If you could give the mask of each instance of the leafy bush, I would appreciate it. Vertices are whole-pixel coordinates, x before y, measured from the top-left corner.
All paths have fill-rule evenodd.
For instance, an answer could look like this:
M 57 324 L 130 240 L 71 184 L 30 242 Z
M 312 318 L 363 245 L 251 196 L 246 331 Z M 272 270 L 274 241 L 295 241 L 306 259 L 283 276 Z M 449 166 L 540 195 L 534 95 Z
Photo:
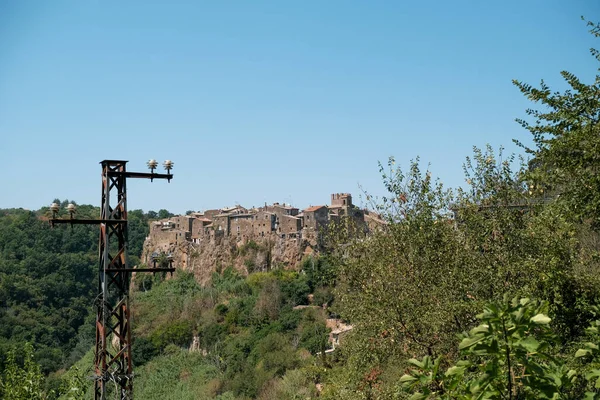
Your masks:
M 300 305 L 304 305 L 308 304 L 308 295 L 311 290 L 305 275 L 299 275 L 294 279 L 289 281 L 285 281 L 281 282 L 281 289 L 284 299 L 285 303 L 292 305 L 290 306 Z
M 246 283 L 245 278 L 236 271 L 233 267 L 229 266 L 220 274 L 216 272 L 212 273 L 211 286 L 221 293 L 242 294 L 248 292 L 248 287 Z
M 173 344 L 179 346 L 188 346 L 192 340 L 194 326 L 189 320 L 182 320 L 161 325 L 150 335 L 150 340 L 156 349 L 164 350 L 168 344 Z
M 132 348 L 132 359 L 135 366 L 140 366 L 146 363 L 159 354 L 159 349 L 152 340 L 150 340 L 144 337 L 137 337 L 134 341 Z
M 192 400 L 213 398 L 207 383 L 219 377 L 219 373 L 201 354 L 196 352 L 192 353 L 176 348 L 172 354 L 158 356 L 136 370 L 135 391 L 135 397 L 142 399 L 181 400 Z
M 333 303 L 334 297 L 332 288 L 326 287 L 317 287 L 314 292 L 313 303 L 319 306 L 325 305 L 329 306 Z
M 0 381 L 0 393 L 2 398 L 6 400 L 41 400 L 45 397 L 42 389 L 44 380 L 40 367 L 34 360 L 34 355 L 33 346 L 29 343 L 24 344 L 24 358 L 22 367 L 17 364 L 15 351 L 13 350 L 8 353 L 6 366 L 2 374 Z
M 325 351 L 328 341 L 328 331 L 324 322 L 313 310 L 309 310 L 304 315 L 299 327 L 300 337 L 299 346 L 308 350 L 313 354 Z
M 259 341 L 252 350 L 252 355 L 259 367 L 271 373 L 276 376 L 282 376 L 289 369 L 299 367 L 300 361 L 296 354 L 295 350 L 286 336 L 280 333 L 271 333 Z
M 249 241 L 238 248 L 238 251 L 240 255 L 244 256 L 249 253 L 252 252 L 257 252 L 262 250 L 262 247 L 257 243 L 253 240 L 249 240 Z
M 331 260 L 325 256 L 316 257 L 310 256 L 302 260 L 301 269 L 307 276 L 307 282 L 311 290 L 314 291 L 317 287 L 328 286 L 333 286 L 335 283 L 337 274 L 337 270 Z
M 549 352 L 552 343 L 555 338 L 548 325 L 551 320 L 546 314 L 548 307 L 547 303 L 536 302 L 526 298 L 519 300 L 514 300 L 488 304 L 478 318 L 482 323 L 464 336 L 459 346 L 466 359 L 462 360 L 442 373 L 440 369 L 442 357 L 438 357 L 435 361 L 428 355 L 421 360 L 412 359 L 408 362 L 417 368 L 403 376 L 400 380 L 404 388 L 413 393 L 413 398 L 434 398 L 439 399 L 476 398 L 543 399 L 557 399 L 566 391 L 571 388 L 576 379 L 577 371 L 565 368 L 562 362 L 551 356 Z
M 304 372 L 298 368 L 293 370 L 288 370 L 284 376 L 280 379 L 273 379 L 262 389 L 258 398 L 265 400 L 277 399 L 280 400 L 296 400 L 313 398 L 316 394 L 315 387 Z

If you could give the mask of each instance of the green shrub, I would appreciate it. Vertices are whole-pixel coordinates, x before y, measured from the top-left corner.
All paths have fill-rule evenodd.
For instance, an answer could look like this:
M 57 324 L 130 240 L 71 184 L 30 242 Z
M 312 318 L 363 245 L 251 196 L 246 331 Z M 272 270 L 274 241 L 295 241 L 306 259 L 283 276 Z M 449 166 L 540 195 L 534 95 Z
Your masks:
M 8 353 L 7 362 L 6 366 L 0 377 L 0 393 L 5 400 L 40 400 L 44 398 L 44 394 L 42 388 L 44 380 L 39 364 L 35 364 L 33 346 L 29 343 L 25 343 L 24 348 L 24 355 L 23 366 L 18 365 L 14 349 Z
M 179 346 L 186 346 L 190 344 L 193 334 L 193 325 L 191 321 L 185 320 L 181 320 L 170 323 L 167 323 L 160 326 L 151 334 L 150 339 L 153 345 L 160 350 L 164 350 L 168 344 L 173 344 Z
M 136 370 L 136 377 L 134 382 L 135 399 L 185 400 L 207 399 L 212 397 L 208 383 L 219 376 L 219 372 L 198 352 L 190 352 L 175 348 L 172 354 L 159 356 L 155 358 Z
M 324 322 L 318 321 L 305 321 L 301 324 L 300 331 L 300 339 L 299 346 L 309 350 L 313 354 L 324 351 L 327 347 L 328 337 L 328 331 Z
M 254 241 L 255 240 L 251 240 L 244 244 L 244 245 L 240 246 L 238 251 L 240 255 L 244 256 L 250 252 L 257 252 L 261 250 L 263 248 Z
M 273 279 L 269 279 L 264 284 L 259 294 L 255 304 L 254 313 L 259 323 L 266 321 L 273 321 L 278 318 L 282 302 L 281 290 L 278 282 Z
M 284 306 L 281 311 L 279 316 L 278 323 L 281 324 L 283 330 L 288 331 L 292 331 L 296 329 L 298 325 L 301 318 L 301 310 L 294 310 L 289 306 Z
M 220 293 L 228 293 L 242 295 L 240 294 L 248 293 L 249 289 L 244 277 L 237 272 L 232 266 L 228 266 L 221 274 L 217 272 L 212 273 L 211 286 Z
M 326 305 L 329 306 L 333 303 L 334 297 L 332 289 L 328 287 L 317 287 L 314 292 L 313 303 L 318 306 Z
M 257 271 L 257 267 L 255 262 L 253 259 L 249 258 L 244 260 L 244 266 L 245 266 L 247 271 L 249 274 L 254 272 Z
M 226 315 L 229 310 L 229 308 L 224 304 L 218 304 L 215 308 L 215 313 L 220 316 L 222 316 Z
M 337 270 L 329 259 L 325 256 L 315 257 L 310 256 L 304 259 L 301 266 L 301 270 L 306 274 L 308 284 L 313 292 L 317 287 L 324 286 L 333 286 L 336 280 Z
M 200 339 L 200 343 L 203 348 L 209 348 L 216 343 L 223 341 L 227 332 L 226 327 L 217 323 L 208 323 L 200 327 L 199 333 Z
M 298 275 L 297 273 L 294 279 L 288 281 L 282 280 L 280 285 L 282 294 L 283 294 L 284 302 L 293 306 L 298 305 L 304 305 L 308 304 L 308 295 L 311 290 L 305 275 Z
M 276 399 L 281 400 L 296 400 L 313 398 L 316 394 L 315 385 L 310 380 L 303 370 L 295 369 L 287 371 L 281 379 L 273 379 L 263 386 L 260 394 L 259 399 L 266 400 Z
M 283 376 L 288 369 L 299 367 L 300 361 L 294 349 L 291 345 L 290 341 L 284 334 L 278 333 L 271 333 L 258 342 L 252 351 L 253 359 L 263 370 L 271 372 L 274 376 Z
M 146 363 L 159 354 L 159 350 L 156 346 L 153 341 L 148 339 L 144 337 L 136 337 L 134 341 L 132 348 L 132 359 L 135 366 L 140 366 Z
M 429 355 L 420 360 L 412 359 L 408 361 L 414 368 L 400 379 L 402 386 L 416 398 L 449 399 L 463 398 L 467 399 L 476 398 L 493 399 L 497 398 L 520 399 L 557 399 L 570 389 L 577 377 L 577 372 L 566 368 L 561 361 L 551 356 L 550 347 L 555 338 L 549 326 L 551 320 L 546 314 L 549 305 L 544 302 L 536 302 L 526 298 L 514 300 L 488 304 L 478 318 L 482 323 L 464 335 L 459 347 L 465 358 L 441 373 L 441 356 L 434 360 Z
M 153 274 L 138 274 L 135 278 L 135 282 L 137 285 L 137 289 L 141 291 L 146 291 L 151 290 L 154 283 L 154 278 Z

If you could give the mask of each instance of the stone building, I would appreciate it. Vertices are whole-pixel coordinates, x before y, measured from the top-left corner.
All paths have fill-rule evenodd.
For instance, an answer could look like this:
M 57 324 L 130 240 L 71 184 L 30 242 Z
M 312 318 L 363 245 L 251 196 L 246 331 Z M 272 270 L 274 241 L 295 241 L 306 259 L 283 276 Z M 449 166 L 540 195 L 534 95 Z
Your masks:
M 303 211 L 303 237 L 305 237 L 309 240 L 317 240 L 319 232 L 326 228 L 329 222 L 329 214 L 327 206 L 320 205 L 322 206 L 312 206 L 308 208 Z
M 255 237 L 264 237 L 269 235 L 276 230 L 276 224 L 277 216 L 272 212 L 262 209 L 260 209 L 254 216 L 252 227 L 252 232 Z
M 351 217 L 358 227 L 366 232 L 384 224 L 379 215 L 371 211 L 361 209 L 353 205 L 351 193 L 333 193 L 330 206 L 322 205 L 309 207 L 302 211 L 288 204 L 276 203 L 257 208 L 247 209 L 239 205 L 195 213 L 185 216 L 179 216 L 152 222 L 150 234 L 153 242 L 161 244 L 156 250 L 160 251 L 186 242 L 201 246 L 208 246 L 224 238 L 237 243 L 245 243 L 251 240 L 260 240 L 267 238 L 294 242 L 315 250 L 320 247 L 322 235 L 331 223 L 345 217 Z

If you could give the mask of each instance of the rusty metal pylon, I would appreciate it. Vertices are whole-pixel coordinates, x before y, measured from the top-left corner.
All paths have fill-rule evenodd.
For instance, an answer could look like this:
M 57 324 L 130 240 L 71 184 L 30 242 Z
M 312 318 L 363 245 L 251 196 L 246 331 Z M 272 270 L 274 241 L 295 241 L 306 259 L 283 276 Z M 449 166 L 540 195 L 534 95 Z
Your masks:
M 75 207 L 70 205 L 69 210 L 71 214 L 71 219 L 56 219 L 58 205 L 52 204 L 53 217 L 50 221 L 52 225 L 56 223 L 85 224 L 100 224 L 98 279 L 98 295 L 95 302 L 97 312 L 94 366 L 94 399 L 104 400 L 113 387 L 121 400 L 131 400 L 133 396 L 133 367 L 132 362 L 131 319 L 129 305 L 129 286 L 132 272 L 173 272 L 172 264 L 167 268 L 162 267 L 148 268 L 128 268 L 128 252 L 127 197 L 126 184 L 127 178 L 164 179 L 170 181 L 173 177 L 171 170 L 173 163 L 167 160 L 164 164 L 167 174 L 154 173 L 157 163 L 152 159 L 148 164 L 152 173 L 126 172 L 126 161 L 114 160 L 102 160 L 102 182 L 101 215 L 99 220 L 73 218 Z

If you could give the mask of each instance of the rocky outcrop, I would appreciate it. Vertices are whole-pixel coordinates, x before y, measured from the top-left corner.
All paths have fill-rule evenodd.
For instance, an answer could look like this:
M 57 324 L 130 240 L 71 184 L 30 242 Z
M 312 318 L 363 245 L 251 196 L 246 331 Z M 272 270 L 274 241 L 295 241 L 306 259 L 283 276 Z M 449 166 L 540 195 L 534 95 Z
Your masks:
M 181 240 L 177 235 L 149 235 L 145 241 L 142 257 L 142 261 L 148 265 L 152 265 L 151 254 L 164 252 L 173 256 L 173 267 L 193 273 L 199 283 L 204 284 L 208 283 L 213 272 L 231 266 L 243 274 L 258 271 L 265 271 L 276 267 L 288 269 L 297 269 L 304 256 L 312 254 L 313 248 L 307 240 L 299 239 L 280 238 L 276 234 L 250 240 L 239 241 L 236 237 L 217 236 L 195 243 L 185 239 Z

